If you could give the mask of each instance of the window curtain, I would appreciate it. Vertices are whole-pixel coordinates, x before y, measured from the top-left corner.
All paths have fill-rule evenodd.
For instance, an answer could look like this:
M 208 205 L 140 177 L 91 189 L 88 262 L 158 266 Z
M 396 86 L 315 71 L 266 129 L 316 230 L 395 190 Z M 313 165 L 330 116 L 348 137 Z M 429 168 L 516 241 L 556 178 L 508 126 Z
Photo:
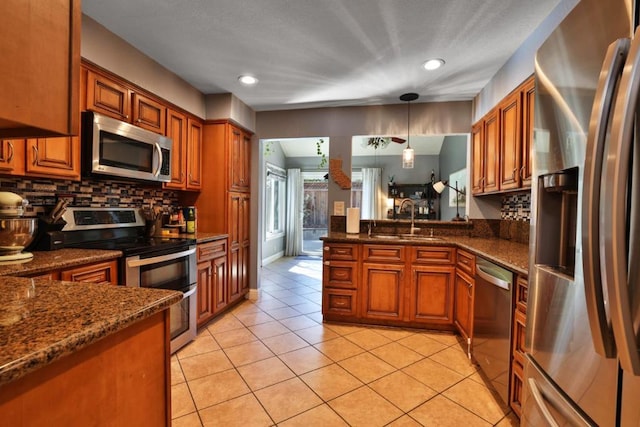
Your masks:
M 287 170 L 287 209 L 286 207 L 287 216 L 285 230 L 286 234 L 285 239 L 285 256 L 297 256 L 302 253 L 303 245 L 303 232 L 302 228 L 303 222 L 303 199 L 304 189 L 300 169 L 296 168 Z
M 381 219 L 383 216 L 385 205 L 385 199 L 382 187 L 382 179 L 381 181 L 382 172 L 382 168 L 362 168 L 362 191 L 361 214 L 361 219 Z

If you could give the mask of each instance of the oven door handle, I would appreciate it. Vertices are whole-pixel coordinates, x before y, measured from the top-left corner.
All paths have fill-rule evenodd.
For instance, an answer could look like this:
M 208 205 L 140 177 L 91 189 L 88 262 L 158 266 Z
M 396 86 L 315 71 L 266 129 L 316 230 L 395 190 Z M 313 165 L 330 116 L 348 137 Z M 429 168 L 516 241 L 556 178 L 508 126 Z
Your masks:
M 196 250 L 194 247 L 185 251 L 149 258 L 141 259 L 131 259 L 127 260 L 127 267 L 136 267 L 148 265 L 172 260 L 183 257 L 188 256 L 195 254 Z
M 197 290 L 197 286 L 193 286 L 193 288 L 188 291 L 183 293 L 183 300 L 188 298 L 195 294 L 196 290 Z

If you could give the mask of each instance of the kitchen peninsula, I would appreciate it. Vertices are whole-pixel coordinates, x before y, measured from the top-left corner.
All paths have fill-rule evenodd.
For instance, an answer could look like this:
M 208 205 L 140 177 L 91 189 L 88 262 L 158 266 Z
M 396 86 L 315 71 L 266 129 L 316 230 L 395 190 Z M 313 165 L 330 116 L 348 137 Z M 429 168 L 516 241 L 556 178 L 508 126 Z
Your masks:
M 169 307 L 183 298 L 181 292 L 144 288 L 133 288 L 87 283 L 78 283 L 37 278 L 4 276 L 0 280 L 0 344 L 0 417 L 6 425 L 149 425 L 170 425 L 169 324 Z M 16 273 L 18 269 L 24 274 L 42 272 L 47 264 L 37 252 L 32 263 L 0 267 L 0 273 Z M 108 257 L 118 256 L 118 251 L 99 251 Z M 88 257 L 95 261 L 98 254 L 93 253 Z M 55 252 L 42 254 L 45 260 Z

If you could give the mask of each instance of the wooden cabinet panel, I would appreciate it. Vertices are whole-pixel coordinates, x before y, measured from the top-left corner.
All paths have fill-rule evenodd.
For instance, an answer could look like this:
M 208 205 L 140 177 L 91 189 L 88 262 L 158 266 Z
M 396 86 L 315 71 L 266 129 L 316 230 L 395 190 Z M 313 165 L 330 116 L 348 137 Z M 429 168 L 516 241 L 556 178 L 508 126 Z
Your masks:
M 472 193 L 477 194 L 482 193 L 484 189 L 483 185 L 484 181 L 484 122 L 481 121 L 472 126 L 472 137 L 471 141 L 472 145 Z
M 226 253 L 225 256 L 220 256 L 212 260 L 213 284 L 213 290 L 212 294 L 213 300 L 213 312 L 216 314 L 226 307 L 228 303 L 228 287 L 227 274 L 228 270 Z
M 357 275 L 358 274 L 357 263 L 353 261 L 327 260 L 323 264 L 323 283 L 324 287 L 351 289 L 356 289 L 358 284 Z
M 484 125 L 484 171 L 483 192 L 493 192 L 499 190 L 500 162 L 500 136 L 499 117 L 498 112 L 494 110 L 485 118 Z
M 520 311 L 525 314 L 527 310 L 528 290 L 528 283 L 527 279 L 522 277 L 523 276 L 518 276 L 516 283 L 515 292 L 516 309 Z
M 379 262 L 405 262 L 406 256 L 406 247 L 401 245 L 376 245 L 364 244 L 362 251 L 362 261 Z
M 0 69 L 0 136 L 4 138 L 37 137 L 47 137 L 79 134 L 79 109 L 81 6 L 80 0 L 56 0 L 35 2 L 20 0 L 3 0 L 0 16 L 0 38 L 3 42 L 2 51 L 3 65 Z
M 200 190 L 202 187 L 202 159 L 201 155 L 202 147 L 202 124 L 193 119 L 189 118 L 187 122 L 186 173 L 187 172 L 186 190 Z
M 532 168 L 532 155 L 531 151 L 533 142 L 534 127 L 535 95 L 535 80 L 533 76 L 524 83 L 522 88 L 523 100 L 522 129 L 521 167 L 520 174 L 522 188 L 527 188 L 531 186 Z
M 241 258 L 240 250 L 239 246 L 235 247 L 231 246 L 229 253 L 228 278 L 228 298 L 230 302 L 237 300 L 241 295 L 242 286 L 241 283 L 241 264 L 240 266 Z
M 499 107 L 500 117 L 500 158 L 501 162 L 500 167 L 500 190 L 506 190 L 520 187 L 520 183 L 521 139 L 522 135 L 521 124 L 521 95 L 520 91 L 516 91 L 502 101 Z
M 227 280 L 229 272 L 227 262 L 227 243 L 226 239 L 219 240 L 198 244 L 196 248 L 197 258 L 198 262 L 197 267 L 197 283 L 198 287 L 197 320 L 198 326 L 201 326 L 207 322 L 215 315 L 223 310 L 228 305 L 230 292 L 230 282 Z
M 204 261 L 211 260 L 218 257 L 226 256 L 226 240 L 218 240 L 216 241 L 208 242 L 197 245 L 197 258 L 198 262 Z
M 454 318 L 454 323 L 461 336 L 469 343 L 473 335 L 473 305 L 474 279 L 462 271 L 456 270 L 455 289 Z
M 164 135 L 166 131 L 166 107 L 160 103 L 150 98 L 138 93 L 133 93 L 133 112 L 132 123 L 142 128 Z
M 349 244 L 332 243 L 330 244 L 324 244 L 323 251 L 323 255 L 324 259 L 333 260 L 345 260 L 349 261 L 358 259 L 358 251 L 359 245 Z
M 167 110 L 166 131 L 166 135 L 173 140 L 171 164 L 171 181 L 164 184 L 164 188 L 176 189 L 181 190 L 186 188 L 187 148 L 187 119 L 185 115 L 170 109 Z
M 363 270 L 362 280 L 363 302 L 363 308 L 362 313 L 364 317 L 374 319 L 381 319 L 402 320 L 404 313 L 404 265 L 385 264 L 373 264 L 365 263 L 362 268 Z
M 112 117 L 119 120 L 130 122 L 131 90 L 125 86 L 92 71 L 88 71 L 87 78 L 87 109 Z
M 412 273 L 410 296 L 411 305 L 409 311 L 409 319 L 416 322 L 433 323 L 452 324 L 453 320 L 453 313 L 455 266 L 413 266 Z
M 71 179 L 76 180 L 80 180 L 80 142 L 78 137 L 63 137 L 61 138 L 50 138 L 28 139 L 26 142 L 26 174 L 29 175 Z
M 523 379 L 524 377 L 523 370 L 522 366 L 514 363 L 512 366 L 511 374 L 510 397 L 509 395 L 510 406 L 513 410 L 515 414 L 519 417 L 521 416 L 522 406 Z
M 115 261 L 102 262 L 84 266 L 76 267 L 69 269 L 60 271 L 60 280 L 78 282 L 84 282 L 102 284 L 118 285 L 118 271 L 117 262 Z
M 513 360 L 524 367 L 525 346 L 526 315 L 517 309 L 514 313 L 513 327 L 512 334 L 512 352 Z
M 475 275 L 475 256 L 468 252 L 458 248 L 456 256 L 456 260 L 457 268 L 460 269 L 472 277 Z
M 230 157 L 229 161 L 230 165 L 230 190 L 244 192 L 249 191 L 250 187 L 249 170 L 250 172 L 250 136 L 235 126 L 230 126 Z
M 25 175 L 25 145 L 26 143 L 24 139 L 18 140 L 0 140 L 0 174 L 17 175 Z
M 200 326 L 207 322 L 213 314 L 213 298 L 212 293 L 213 289 L 212 278 L 212 265 L 211 261 L 197 262 L 197 311 L 196 315 L 197 321 L 197 325 Z
M 357 313 L 357 292 L 353 290 L 333 289 L 325 289 L 323 293 L 323 315 L 336 315 L 350 317 L 355 317 Z
M 454 254 L 456 249 L 447 247 L 425 246 L 415 246 L 411 248 L 411 261 L 415 264 L 433 264 L 437 265 L 450 264 L 454 264 L 455 260 Z

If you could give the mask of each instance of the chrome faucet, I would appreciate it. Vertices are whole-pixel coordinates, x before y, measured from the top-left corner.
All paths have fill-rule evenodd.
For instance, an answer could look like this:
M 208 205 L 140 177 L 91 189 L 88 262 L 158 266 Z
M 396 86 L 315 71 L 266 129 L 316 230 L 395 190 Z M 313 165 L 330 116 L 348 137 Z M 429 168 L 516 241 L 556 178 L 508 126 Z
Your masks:
M 406 199 L 402 199 L 399 206 L 399 210 L 402 211 L 403 205 L 407 202 L 410 204 L 411 208 L 411 223 L 410 234 L 414 234 L 414 232 L 419 230 L 419 228 L 414 227 L 415 206 L 415 203 L 412 199 L 408 198 L 404 198 Z

